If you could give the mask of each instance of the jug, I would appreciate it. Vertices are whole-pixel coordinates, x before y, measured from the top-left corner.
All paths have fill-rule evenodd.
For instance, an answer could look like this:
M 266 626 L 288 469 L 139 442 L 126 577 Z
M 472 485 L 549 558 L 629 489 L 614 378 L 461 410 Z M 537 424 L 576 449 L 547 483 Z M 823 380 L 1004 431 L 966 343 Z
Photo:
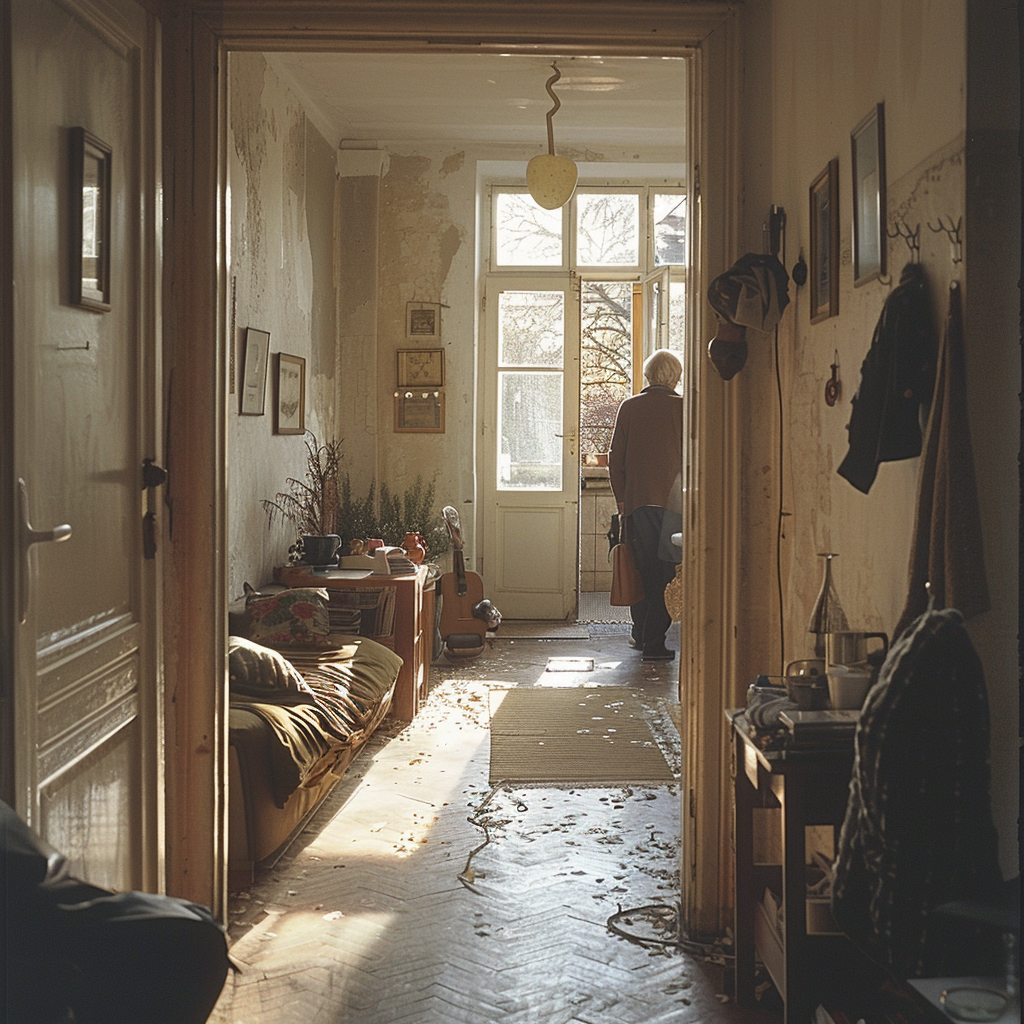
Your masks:
M 882 659 L 887 655 L 889 643 L 888 637 L 885 633 L 877 632 L 849 631 L 826 633 L 826 670 L 833 665 L 860 665 L 866 662 L 868 657 L 868 641 L 875 639 L 881 642 Z

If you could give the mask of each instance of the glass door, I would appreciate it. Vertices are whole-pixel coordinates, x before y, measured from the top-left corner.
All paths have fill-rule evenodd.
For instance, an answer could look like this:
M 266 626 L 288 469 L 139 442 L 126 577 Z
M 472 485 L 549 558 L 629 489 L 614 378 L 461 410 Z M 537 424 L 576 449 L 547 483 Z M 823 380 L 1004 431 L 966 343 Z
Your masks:
M 568 279 L 522 276 L 488 283 L 485 299 L 486 328 L 484 417 L 485 477 L 483 489 L 484 563 L 489 595 L 505 617 L 512 619 L 562 619 L 575 612 L 577 597 L 577 516 L 579 496 L 579 296 Z

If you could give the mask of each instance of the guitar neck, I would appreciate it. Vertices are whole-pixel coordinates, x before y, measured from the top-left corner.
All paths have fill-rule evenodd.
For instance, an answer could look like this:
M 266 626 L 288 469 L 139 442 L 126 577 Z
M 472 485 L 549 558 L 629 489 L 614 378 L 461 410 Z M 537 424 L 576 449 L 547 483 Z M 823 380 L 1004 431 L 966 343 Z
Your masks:
M 459 596 L 464 596 L 467 591 L 466 575 L 463 552 L 460 546 L 453 551 L 453 560 L 456 583 L 456 589 Z

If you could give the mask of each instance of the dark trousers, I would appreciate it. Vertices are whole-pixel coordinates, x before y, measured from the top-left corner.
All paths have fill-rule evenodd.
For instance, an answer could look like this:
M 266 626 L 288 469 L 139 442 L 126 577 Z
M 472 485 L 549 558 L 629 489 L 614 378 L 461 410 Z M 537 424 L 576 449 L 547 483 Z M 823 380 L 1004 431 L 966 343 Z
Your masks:
M 633 639 L 645 649 L 655 649 L 664 645 L 665 636 L 671 623 L 671 617 L 665 605 L 664 596 L 665 586 L 674 578 L 677 564 L 681 561 L 681 550 L 671 543 L 671 535 L 682 530 L 681 515 L 655 506 L 644 506 L 635 510 L 628 516 L 627 533 L 633 552 L 635 563 L 643 584 L 645 596 L 642 601 L 630 607 Z

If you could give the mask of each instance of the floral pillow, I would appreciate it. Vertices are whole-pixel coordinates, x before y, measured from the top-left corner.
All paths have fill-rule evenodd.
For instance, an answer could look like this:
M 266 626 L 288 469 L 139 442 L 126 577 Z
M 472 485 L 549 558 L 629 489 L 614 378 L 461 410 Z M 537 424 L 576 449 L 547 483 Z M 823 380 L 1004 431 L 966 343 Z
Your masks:
M 248 596 L 246 603 L 247 633 L 251 641 L 268 646 L 298 646 L 331 647 L 327 590 L 320 588 L 295 588 L 268 595 L 253 593 Z

